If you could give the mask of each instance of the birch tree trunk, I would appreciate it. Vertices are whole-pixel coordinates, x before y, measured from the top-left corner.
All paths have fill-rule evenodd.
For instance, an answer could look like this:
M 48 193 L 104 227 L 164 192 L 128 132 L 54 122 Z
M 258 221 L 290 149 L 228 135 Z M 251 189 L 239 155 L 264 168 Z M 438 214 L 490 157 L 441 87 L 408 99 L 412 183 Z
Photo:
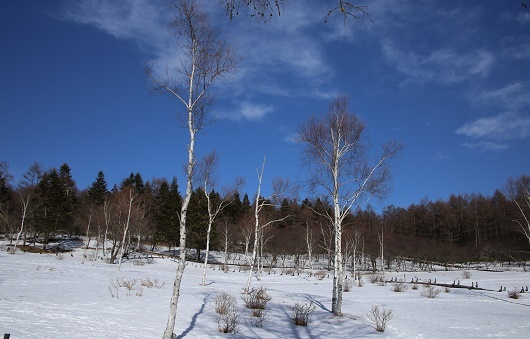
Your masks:
M 364 134 L 365 124 L 354 114 L 349 112 L 349 99 L 345 97 L 339 97 L 330 102 L 327 116 L 319 118 L 313 117 L 298 129 L 298 141 L 305 144 L 305 160 L 312 170 L 309 181 L 309 187 L 322 190 L 332 200 L 333 208 L 333 213 L 320 213 L 314 210 L 318 214 L 328 219 L 333 228 L 333 275 L 332 298 L 332 312 L 336 315 L 342 315 L 342 296 L 344 273 L 342 250 L 342 224 L 354 205 L 363 197 L 373 196 L 380 198 L 384 197 L 388 191 L 386 184 L 389 175 L 387 162 L 401 151 L 401 145 L 395 142 L 390 142 L 383 146 L 383 154 L 373 167 L 367 161 L 367 147 Z
M 86 237 L 87 239 L 83 253 L 82 265 L 84 263 L 86 256 L 86 252 L 89 246 L 90 242 L 90 229 L 92 217 L 93 207 L 91 206 L 88 208 L 90 209 L 88 222 L 87 225 Z
M 123 257 L 124 251 L 125 242 L 127 238 L 131 217 L 132 208 L 134 200 L 138 194 L 132 191 L 136 189 L 129 186 L 128 191 L 129 189 L 128 208 L 128 212 L 126 220 L 123 234 L 123 238 L 121 244 L 119 252 L 119 265 L 118 267 L 120 272 L 121 270 L 121 265 Z
M 31 198 L 31 194 L 27 193 L 25 199 L 20 193 L 20 200 L 22 207 L 22 211 L 21 224 L 20 229 L 17 235 L 12 254 L 15 254 L 18 243 L 21 235 L 24 231 L 25 224 L 25 220 L 27 216 L 28 209 L 30 202 Z
M 380 248 L 381 267 L 381 271 L 384 276 L 385 269 L 384 271 L 384 230 L 382 227 L 380 232 L 378 232 L 378 236 Z
M 208 112 L 213 102 L 212 97 L 208 96 L 208 90 L 218 77 L 222 77 L 232 72 L 237 66 L 240 60 L 235 52 L 231 50 L 229 45 L 219 37 L 219 33 L 211 27 L 206 15 L 194 0 L 176 0 L 172 5 L 176 12 L 172 25 L 177 37 L 177 47 L 182 56 L 176 68 L 166 68 L 165 76 L 155 77 L 152 67 L 146 67 L 146 74 L 153 86 L 153 90 L 168 94 L 185 108 L 178 116 L 180 120 L 188 129 L 190 138 L 187 149 L 186 184 L 186 191 L 181 210 L 179 223 L 180 233 L 180 249 L 178 265 L 174 282 L 167 325 L 163 335 L 163 339 L 169 339 L 173 338 L 182 278 L 186 264 L 186 216 L 193 188 L 193 180 L 195 161 L 194 149 L 196 133 L 211 122 Z

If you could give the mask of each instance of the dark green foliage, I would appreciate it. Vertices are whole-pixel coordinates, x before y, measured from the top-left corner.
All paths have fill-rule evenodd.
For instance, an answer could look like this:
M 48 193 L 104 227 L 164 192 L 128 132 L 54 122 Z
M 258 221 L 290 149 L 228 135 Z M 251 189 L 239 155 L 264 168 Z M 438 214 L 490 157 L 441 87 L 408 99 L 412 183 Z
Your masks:
M 145 187 L 142 176 L 138 173 L 135 174 L 131 172 L 130 176 L 122 181 L 120 188 L 121 189 L 125 188 L 123 187 L 131 186 L 135 187 L 138 194 L 139 193 L 140 194 L 144 192 Z
M 197 253 L 197 260 L 200 260 L 200 250 L 206 248 L 206 239 L 208 223 L 208 209 L 207 200 L 202 190 L 198 189 L 193 192 L 191 198 L 188 208 L 186 223 L 187 231 L 187 243 L 189 248 L 196 249 Z
M 52 169 L 48 172 L 44 173 L 37 187 L 36 226 L 36 230 L 44 237 L 44 243 L 46 243 L 50 235 L 57 233 L 69 233 L 71 235 L 78 231 L 75 226 L 73 215 L 77 204 L 77 190 L 76 185 L 71 175 L 69 165 L 63 164 L 59 171 Z
M 178 188 L 177 179 L 174 177 L 170 185 L 165 180 L 161 183 L 157 193 L 155 195 L 154 206 L 153 210 L 154 224 L 156 229 L 155 234 L 155 242 L 160 242 L 166 245 L 170 248 L 177 245 L 179 237 L 179 216 L 181 208 L 181 197 Z
M 89 202 L 97 206 L 101 206 L 104 202 L 106 197 L 108 193 L 107 183 L 103 171 L 99 171 L 97 177 L 88 190 L 87 194 L 87 198 Z

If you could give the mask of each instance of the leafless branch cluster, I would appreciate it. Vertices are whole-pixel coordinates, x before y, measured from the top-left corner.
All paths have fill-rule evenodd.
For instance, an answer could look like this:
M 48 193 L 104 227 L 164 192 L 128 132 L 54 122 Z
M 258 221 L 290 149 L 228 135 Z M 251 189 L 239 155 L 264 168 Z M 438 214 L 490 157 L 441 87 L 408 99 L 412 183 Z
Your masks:
M 246 293 L 241 296 L 246 308 L 251 309 L 259 309 L 264 310 L 267 304 L 272 298 L 267 292 L 267 288 L 262 286 L 253 289 L 248 293 Z
M 393 318 L 393 312 L 392 310 L 380 309 L 378 305 L 374 305 L 371 310 L 367 315 L 369 319 L 373 322 L 376 327 L 377 332 L 384 332 L 386 328 L 387 323 Z
M 234 16 L 239 15 L 240 11 L 244 11 L 245 13 L 249 13 L 251 17 L 255 18 L 257 22 L 267 22 L 276 15 L 280 16 L 283 11 L 285 0 L 224 0 L 222 1 L 225 6 L 226 13 L 230 20 L 233 20 Z
M 368 6 L 363 6 L 355 5 L 348 1 L 338 0 L 338 2 L 335 7 L 334 7 L 327 12 L 325 21 L 326 23 L 333 14 L 337 14 L 342 15 L 344 20 L 344 24 L 346 24 L 348 18 L 352 19 L 356 22 L 360 24 L 364 23 L 366 19 L 369 19 L 372 23 L 373 21 L 368 11 Z
M 291 315 L 293 320 L 294 324 L 298 326 L 306 326 L 311 322 L 311 317 L 316 308 L 312 301 L 309 303 L 297 303 L 293 306 L 288 306 Z
M 266 23 L 272 20 L 276 15 L 279 16 L 284 12 L 284 6 L 289 2 L 286 0 L 221 0 L 221 1 L 225 8 L 226 14 L 231 21 L 242 12 L 246 13 L 256 20 L 259 23 Z M 367 19 L 372 20 L 368 11 L 368 6 L 356 5 L 348 1 L 340 0 L 335 0 L 335 5 L 328 10 L 325 10 L 325 21 L 326 23 L 333 14 L 342 15 L 345 23 L 349 18 L 360 24 L 361 24 Z
M 229 333 L 236 334 L 239 330 L 239 323 L 240 313 L 237 309 L 236 304 L 236 298 L 228 293 L 220 293 L 215 297 L 214 302 L 214 307 L 217 314 L 215 320 L 218 325 L 219 332 L 225 333 Z
M 423 288 L 422 292 L 421 290 L 421 295 L 428 298 L 435 298 L 440 294 L 442 290 L 433 286 L 428 285 L 424 285 Z

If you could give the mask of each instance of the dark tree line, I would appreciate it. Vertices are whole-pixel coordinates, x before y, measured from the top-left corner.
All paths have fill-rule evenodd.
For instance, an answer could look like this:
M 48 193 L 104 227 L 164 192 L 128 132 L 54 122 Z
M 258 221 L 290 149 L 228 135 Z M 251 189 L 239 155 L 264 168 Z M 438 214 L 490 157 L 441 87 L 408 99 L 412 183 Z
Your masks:
M 103 171 L 99 172 L 91 185 L 82 191 L 78 189 L 67 164 L 44 171 L 37 164 L 33 164 L 16 187 L 10 184 L 12 180 L 5 162 L 0 167 L 0 219 L 1 233 L 13 242 L 21 231 L 20 241 L 26 244 L 38 242 L 45 245 L 58 236 L 89 236 L 102 250 L 108 261 L 114 262 L 118 257 L 120 247 L 126 253 L 131 250 L 153 250 L 160 246 L 171 250 L 178 247 L 179 231 L 179 213 L 182 200 L 176 177 L 170 182 L 163 178 L 144 182 L 140 173 L 132 173 L 111 189 L 107 185 Z M 378 214 L 370 207 L 354 210 L 345 220 L 344 252 L 352 251 L 353 241 L 357 241 L 356 251 L 369 258 L 379 258 L 381 244 L 379 236 L 384 232 L 385 259 L 389 261 L 403 258 L 449 264 L 464 261 L 491 261 L 521 260 L 528 258 L 528 241 L 522 228 L 530 217 L 530 208 L 520 208 L 527 198 L 529 188 L 519 184 L 519 192 L 505 193 L 499 188 L 490 197 L 479 194 L 453 195 L 446 200 L 431 201 L 427 199 L 406 208 L 389 205 Z M 325 216 L 333 213 L 332 205 L 324 200 L 307 198 L 302 201 L 285 197 L 276 207 L 267 207 L 260 217 L 266 220 L 287 218 L 263 231 L 263 252 L 270 255 L 271 264 L 280 265 L 288 255 L 301 265 L 310 251 L 314 258 L 326 256 L 331 266 L 331 252 L 333 248 L 333 228 Z M 225 208 L 214 224 L 212 249 L 244 253 L 252 248 L 253 206 L 248 196 L 237 192 L 230 197 L 232 203 Z M 208 218 L 206 197 L 199 188 L 192 193 L 188 214 L 189 232 L 189 248 L 193 249 L 197 260 L 205 247 Z M 211 191 L 210 197 L 214 202 L 224 199 L 219 192 Z M 529 181 L 526 175 L 516 181 L 523 184 Z M 25 219 L 25 229 L 20 229 L 23 215 Z M 23 211 L 25 200 L 27 209 Z

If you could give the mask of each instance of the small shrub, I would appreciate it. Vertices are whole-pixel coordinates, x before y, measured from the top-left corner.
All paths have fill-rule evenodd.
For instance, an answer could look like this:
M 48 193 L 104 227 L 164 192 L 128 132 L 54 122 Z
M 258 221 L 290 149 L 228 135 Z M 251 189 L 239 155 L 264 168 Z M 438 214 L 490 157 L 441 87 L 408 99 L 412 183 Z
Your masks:
M 112 280 L 109 286 L 109 291 L 111 295 L 112 299 L 113 298 L 119 299 L 119 288 Z
M 118 289 L 121 287 L 126 289 L 127 291 L 127 296 L 131 296 L 131 291 L 132 291 L 142 287 L 140 286 L 136 287 L 136 285 L 138 281 L 134 278 L 126 279 L 122 277 L 118 277 L 111 281 L 109 288 L 110 293 L 111 291 L 111 296 L 114 297 L 118 298 Z M 144 293 L 137 293 L 136 296 L 140 296 Z
M 140 285 L 147 288 L 152 288 L 154 287 L 158 289 L 162 288 L 165 284 L 165 282 L 160 281 L 157 279 L 152 280 L 149 278 L 145 278 L 147 279 L 141 279 L 141 281 Z
M 267 292 L 265 287 L 261 286 L 261 287 L 254 289 L 247 294 L 243 295 L 242 298 L 245 304 L 245 307 L 251 309 L 265 309 L 267 304 L 272 298 Z
M 359 287 L 363 287 L 365 283 L 366 282 L 362 279 L 358 279 L 356 285 Z
M 294 323 L 297 326 L 306 326 L 310 323 L 311 317 L 316 308 L 312 301 L 309 303 L 297 303 L 293 306 L 288 306 L 290 312 Z
M 370 282 L 373 284 L 379 283 L 382 279 L 383 278 L 379 275 L 371 275 L 370 278 Z
M 152 288 L 154 285 L 153 280 L 152 282 L 150 278 L 146 278 L 145 281 L 143 278 L 141 281 L 141 286 L 148 288 Z
M 249 319 L 249 323 L 253 326 L 262 328 L 265 321 L 268 317 L 267 316 L 268 311 L 267 310 L 257 309 L 253 309 L 255 310 L 251 310 L 251 318 Z
M 405 283 L 400 281 L 401 282 L 392 283 L 392 288 L 391 290 L 395 292 L 403 292 L 407 290 L 408 288 L 408 287 Z
M 323 280 L 326 276 L 326 272 L 324 271 L 318 271 L 314 273 L 314 276 L 319 280 Z
M 143 288 L 142 286 L 138 286 L 136 289 L 136 296 L 140 297 L 143 296 Z
M 515 289 L 509 290 L 507 291 L 508 297 L 514 299 L 519 299 L 520 297 L 520 293 L 518 289 L 517 288 L 513 288 Z
M 444 289 L 445 294 L 446 293 L 449 293 L 450 292 L 450 288 L 446 286 Z
M 467 279 L 471 278 L 472 275 L 470 271 L 465 270 L 461 272 L 461 275 L 463 279 Z
M 413 290 L 417 290 L 418 288 L 418 284 L 417 283 L 413 283 L 412 286 L 412 288 Z
M 147 262 L 142 259 L 136 259 L 138 260 L 133 260 L 133 265 L 136 266 L 145 266 L 146 263 Z
M 425 285 L 423 291 L 422 289 L 421 295 L 426 297 L 429 298 L 435 298 L 441 293 L 441 289 L 435 289 L 433 286 Z
M 227 293 L 220 293 L 215 297 L 214 302 L 215 312 L 220 315 L 224 315 L 229 313 L 230 311 L 236 307 L 236 298 L 233 296 Z
M 350 292 L 352 287 L 352 285 L 353 285 L 351 280 L 348 279 L 344 281 L 344 283 L 343 288 L 344 292 Z
M 371 310 L 368 314 L 367 317 L 373 322 L 376 327 L 377 332 L 384 332 L 386 328 L 387 323 L 391 320 L 393 316 L 393 311 L 391 310 L 381 309 L 380 310 L 378 306 L 374 305 Z
M 215 320 L 218 325 L 218 331 L 224 333 L 230 333 L 235 334 L 239 332 L 239 323 L 240 313 L 235 308 L 231 308 L 224 314 L 218 314 L 215 319 Z
M 287 275 L 294 275 L 295 273 L 295 272 L 294 268 L 286 268 L 282 269 L 282 274 Z

